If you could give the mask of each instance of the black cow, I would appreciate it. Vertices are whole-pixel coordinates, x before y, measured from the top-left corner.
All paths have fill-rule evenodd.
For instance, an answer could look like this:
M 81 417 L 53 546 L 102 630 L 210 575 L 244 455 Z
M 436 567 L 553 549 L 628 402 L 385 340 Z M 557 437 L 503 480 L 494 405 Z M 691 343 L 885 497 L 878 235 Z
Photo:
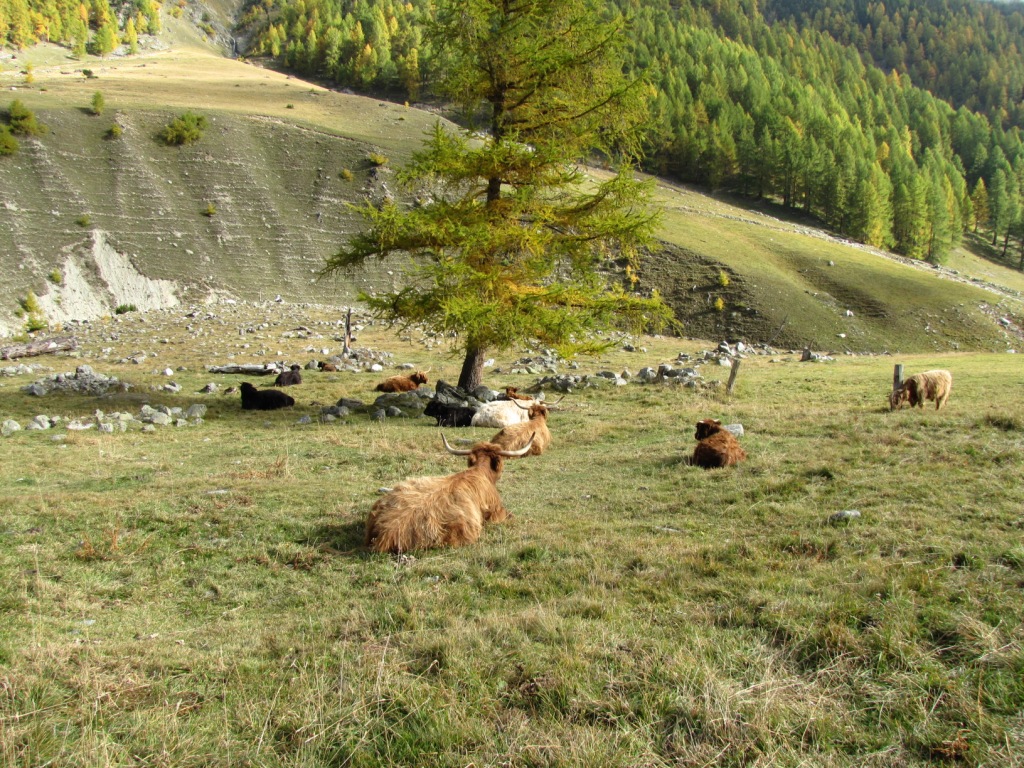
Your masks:
M 285 371 L 279 374 L 276 379 L 274 385 L 281 387 L 301 384 L 302 380 L 301 373 L 301 366 L 297 364 L 293 364 L 289 371 Z
M 471 426 L 471 422 L 476 410 L 470 407 L 453 405 L 448 404 L 433 398 L 424 409 L 424 415 L 434 417 L 439 427 L 466 427 Z
M 243 382 L 240 386 L 242 409 L 247 410 L 273 410 L 293 406 L 296 402 L 292 397 L 280 391 L 268 389 L 258 391 L 251 383 Z

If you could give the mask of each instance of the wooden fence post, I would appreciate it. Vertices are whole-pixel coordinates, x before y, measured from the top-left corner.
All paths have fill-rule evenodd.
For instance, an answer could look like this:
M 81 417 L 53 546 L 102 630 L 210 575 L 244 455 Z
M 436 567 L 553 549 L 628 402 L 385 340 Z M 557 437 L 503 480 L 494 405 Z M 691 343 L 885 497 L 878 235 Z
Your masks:
M 727 394 L 731 395 L 732 393 L 734 384 L 737 377 L 741 361 L 738 357 L 732 361 L 731 370 L 727 385 Z
M 352 311 L 350 306 L 347 311 L 345 325 L 345 331 L 343 345 L 343 357 L 347 358 L 351 350 L 351 319 Z
M 893 391 L 895 391 L 901 387 L 903 380 L 903 364 L 897 364 L 894 366 L 893 379 Z

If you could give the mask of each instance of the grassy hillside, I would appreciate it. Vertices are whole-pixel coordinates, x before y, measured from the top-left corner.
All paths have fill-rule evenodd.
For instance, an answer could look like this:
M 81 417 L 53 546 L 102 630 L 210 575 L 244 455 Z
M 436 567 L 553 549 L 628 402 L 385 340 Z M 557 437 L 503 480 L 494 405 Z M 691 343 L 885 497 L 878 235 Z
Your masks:
M 0 311 L 11 323 L 11 312 L 30 289 L 38 294 L 57 289 L 46 278 L 52 271 L 67 272 L 69 259 L 83 264 L 82 272 L 90 272 L 88 253 L 109 244 L 149 278 L 175 281 L 183 299 L 216 292 L 255 298 L 280 294 L 292 300 L 351 302 L 357 290 L 388 280 L 387 272 L 353 277 L 352 281 L 313 281 L 316 273 L 353 225 L 345 203 L 362 200 L 372 186 L 370 153 L 383 154 L 399 164 L 437 117 L 423 111 L 328 91 L 253 66 L 187 50 L 136 59 L 89 64 L 93 78 L 83 76 L 81 63 L 36 69 L 35 83 L 9 94 L 24 101 L 51 130 L 38 140 L 23 141 L 21 151 L 0 164 L 0 251 L 13 278 L 0 289 Z M 167 147 L 156 138 L 161 128 L 186 109 L 205 115 L 211 124 L 200 141 L 186 147 Z M 107 109 L 98 117 L 86 110 L 96 90 L 103 94 Z M 25 79 L 9 70 L 2 77 L 4 84 Z M 123 130 L 116 140 L 105 135 L 114 123 Z
M 222 56 L 200 45 L 181 46 L 128 59 L 61 61 L 61 50 L 45 47 L 25 54 L 39 59 L 30 85 L 16 66 L 0 72 L 4 92 L 33 108 L 52 131 L 0 163 L 0 264 L 11 277 L 0 286 L 0 324 L 13 332 L 24 325 L 13 313 L 30 290 L 41 297 L 52 321 L 87 313 L 103 315 L 122 303 L 145 307 L 220 295 L 257 299 L 279 295 L 294 301 L 349 303 L 359 290 L 392 283 L 401 271 L 401 262 L 330 281 L 315 281 L 316 272 L 356 224 L 345 204 L 381 192 L 380 180 L 395 188 L 386 171 L 374 181 L 370 153 L 385 154 L 396 167 L 416 148 L 436 116 L 426 111 L 335 92 Z M 736 338 L 841 351 L 1003 350 L 1019 346 L 1021 274 L 962 251 L 955 255 L 957 274 L 909 265 L 824 235 L 802 222 L 788 222 L 683 188 L 661 185 L 656 198 L 665 215 L 662 236 L 668 247 L 650 257 L 640 288 L 660 290 L 674 306 L 687 336 Z M 185 147 L 164 147 L 155 136 L 169 120 L 187 109 L 202 113 L 211 123 L 202 140 Z M 96 90 L 102 92 L 107 108 L 102 116 L 89 115 L 87 108 Z M 115 122 L 123 131 L 119 139 L 105 137 Z M 1011 319 L 1009 331 L 998 320 Z

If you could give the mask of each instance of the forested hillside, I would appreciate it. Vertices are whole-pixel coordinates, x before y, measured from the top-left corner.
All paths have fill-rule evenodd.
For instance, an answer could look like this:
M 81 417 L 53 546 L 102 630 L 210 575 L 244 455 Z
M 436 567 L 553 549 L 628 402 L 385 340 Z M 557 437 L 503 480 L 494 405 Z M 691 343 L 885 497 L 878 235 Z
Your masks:
M 814 216 L 845 236 L 939 263 L 967 229 L 979 229 L 1004 250 L 1022 245 L 1021 193 L 1024 159 L 1016 105 L 1019 95 L 1022 14 L 1014 8 L 982 8 L 976 3 L 888 16 L 877 6 L 842 16 L 849 30 L 836 41 L 838 14 L 799 15 L 796 5 L 771 4 L 768 17 L 746 0 L 725 0 L 708 5 L 653 1 L 612 0 L 607 12 L 621 12 L 631 20 L 634 71 L 651 76 L 654 126 L 649 139 L 648 168 L 662 175 L 757 197 L 770 197 Z M 283 66 L 357 89 L 385 91 L 414 100 L 429 92 L 432 69 L 439 66 L 423 33 L 430 5 L 419 0 L 401 3 L 390 0 L 261 0 L 248 6 L 241 23 L 253 39 L 252 54 L 274 56 Z M 925 78 L 919 74 L 922 44 L 929 63 L 957 86 L 942 87 L 937 74 Z
M 103 55 L 110 53 L 122 42 L 133 52 L 137 48 L 138 34 L 158 34 L 161 28 L 160 5 L 152 0 L 0 0 L 0 45 L 20 49 L 42 42 L 51 42 L 65 45 L 80 56 L 87 52 Z

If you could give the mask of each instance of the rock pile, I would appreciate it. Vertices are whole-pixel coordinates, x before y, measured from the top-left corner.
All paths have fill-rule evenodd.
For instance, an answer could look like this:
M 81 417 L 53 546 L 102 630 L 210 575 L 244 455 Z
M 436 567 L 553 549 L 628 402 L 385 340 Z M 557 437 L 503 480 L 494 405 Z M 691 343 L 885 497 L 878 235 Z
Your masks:
M 97 373 L 88 365 L 77 366 L 75 373 L 60 373 L 37 381 L 24 387 L 23 391 L 30 395 L 43 396 L 55 392 L 81 394 L 93 396 L 102 396 L 112 391 L 119 392 L 127 392 L 132 385 L 120 381 L 115 377 L 110 377 Z
M 208 407 L 202 404 L 193 404 L 186 409 L 161 405 L 153 406 L 146 404 L 141 407 L 137 415 L 124 412 L 106 413 L 100 410 L 95 411 L 91 417 L 68 418 L 58 415 L 37 414 L 24 428 L 27 431 L 48 430 L 61 428 L 71 431 L 83 431 L 93 429 L 106 433 L 125 432 L 136 426 L 143 432 L 152 432 L 159 426 L 198 426 L 202 424 Z M 16 420 L 9 419 L 0 424 L 0 435 L 7 437 L 23 429 Z

